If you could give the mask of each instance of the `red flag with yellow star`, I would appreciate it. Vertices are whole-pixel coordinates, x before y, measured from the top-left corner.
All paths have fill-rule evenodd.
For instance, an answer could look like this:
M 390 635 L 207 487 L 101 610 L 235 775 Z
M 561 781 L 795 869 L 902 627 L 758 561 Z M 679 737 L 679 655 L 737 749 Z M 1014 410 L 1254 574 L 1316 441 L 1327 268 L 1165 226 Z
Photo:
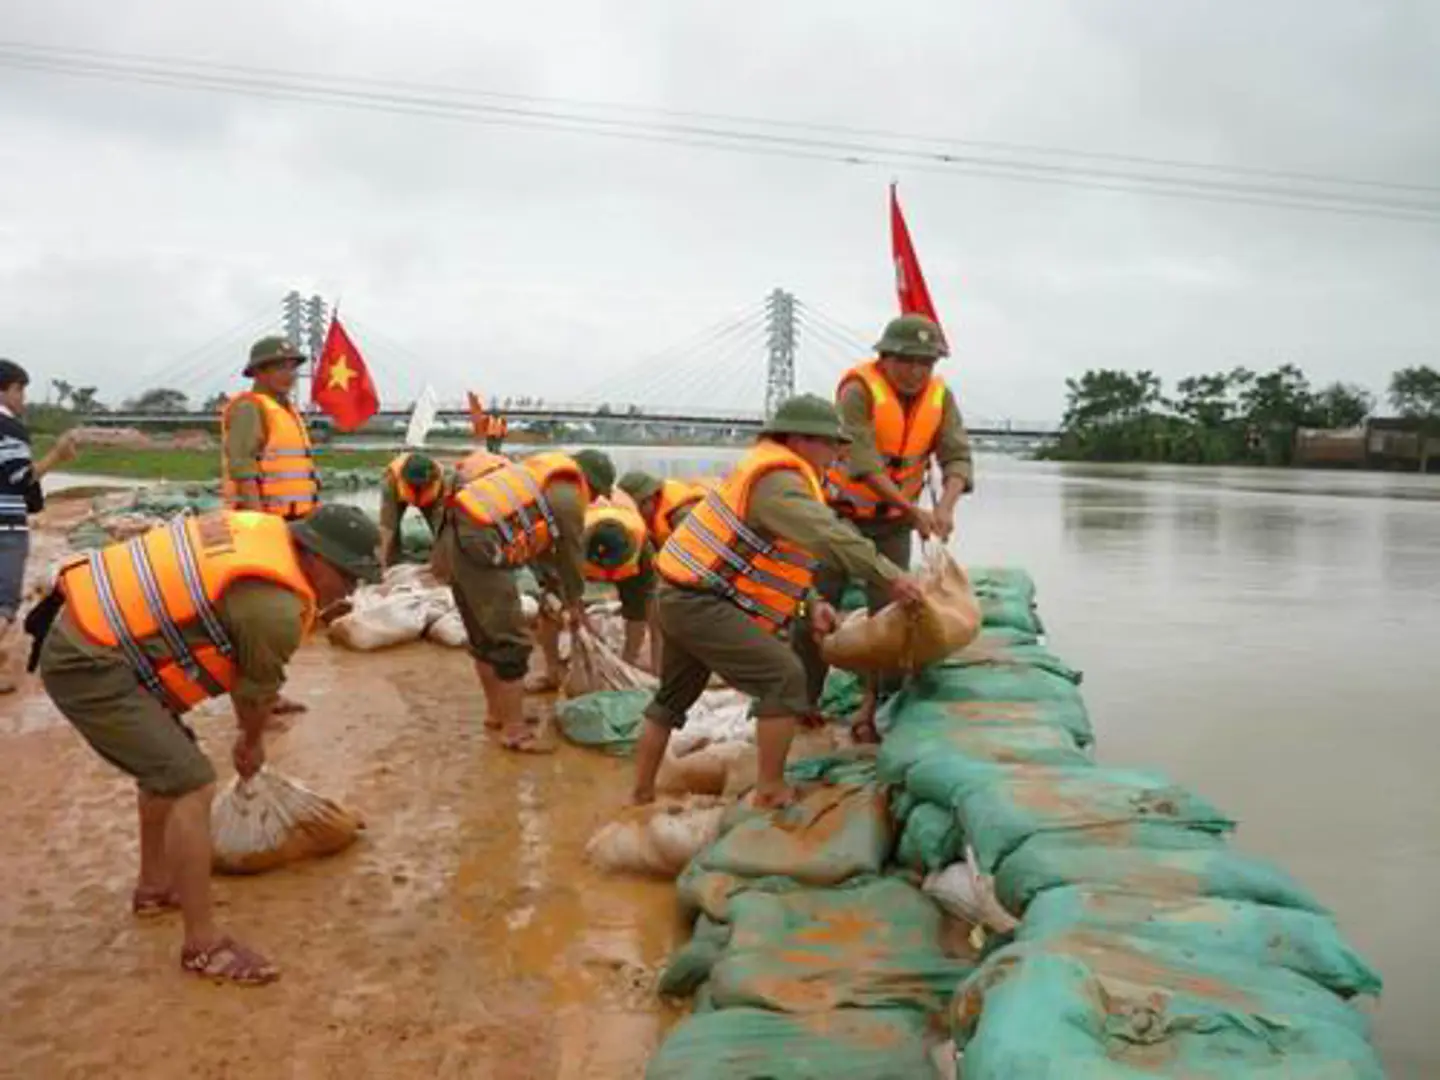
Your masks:
M 313 379 L 312 400 L 322 410 L 332 417 L 338 431 L 351 431 L 361 426 L 378 411 L 380 401 L 366 364 L 337 317 L 332 319 Z

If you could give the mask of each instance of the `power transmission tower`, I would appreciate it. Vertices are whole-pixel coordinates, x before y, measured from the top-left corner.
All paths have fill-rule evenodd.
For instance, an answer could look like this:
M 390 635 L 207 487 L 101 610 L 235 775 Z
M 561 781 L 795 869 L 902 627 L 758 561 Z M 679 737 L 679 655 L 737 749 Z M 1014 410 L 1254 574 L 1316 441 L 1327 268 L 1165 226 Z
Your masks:
M 795 359 L 798 333 L 794 315 L 795 297 L 791 294 L 777 287 L 766 300 L 768 355 L 765 407 L 766 419 L 772 417 L 780 404 L 795 394 Z
M 312 359 L 317 358 L 322 350 L 327 331 L 327 305 L 320 295 L 312 295 L 305 304 L 306 337 L 305 344 Z
M 299 292 L 291 290 L 282 301 L 282 324 L 285 337 L 293 346 L 300 348 L 304 342 L 305 318 L 305 303 Z

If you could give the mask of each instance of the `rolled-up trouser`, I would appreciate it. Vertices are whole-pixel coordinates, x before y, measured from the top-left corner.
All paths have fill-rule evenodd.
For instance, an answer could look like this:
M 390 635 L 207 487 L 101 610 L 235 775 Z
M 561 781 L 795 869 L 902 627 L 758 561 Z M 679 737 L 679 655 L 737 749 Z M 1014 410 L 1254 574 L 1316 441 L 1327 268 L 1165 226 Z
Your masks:
M 439 555 L 448 572 L 452 592 L 466 632 L 470 651 L 475 658 L 491 666 L 502 681 L 511 682 L 523 679 L 528 671 L 532 644 L 530 633 L 524 618 L 516 570 L 499 564 L 498 547 L 487 534 L 462 523 L 446 522 L 439 543 L 446 547 Z
M 656 592 L 662 639 L 660 686 L 645 713 L 646 718 L 674 729 L 682 728 L 688 711 L 707 688 L 712 672 L 720 675 L 728 685 L 753 698 L 756 718 L 798 716 L 807 709 L 805 672 L 797 654 L 785 640 L 760 626 L 730 601 L 714 594 L 677 588 L 662 582 Z
M 875 544 L 878 551 L 904 571 L 908 571 L 912 554 L 913 528 L 907 521 L 879 523 L 856 523 L 857 529 Z M 798 629 L 794 636 L 794 646 L 805 667 L 810 708 L 814 708 L 822 696 L 828 669 L 820 654 L 819 648 L 808 628 Z M 827 564 L 816 573 L 815 590 L 828 604 L 837 605 L 849 581 L 842 571 Z M 872 614 L 889 603 L 889 591 L 882 585 L 866 583 L 867 607 Z M 902 681 L 900 676 L 871 677 L 867 681 L 879 694 L 893 693 Z

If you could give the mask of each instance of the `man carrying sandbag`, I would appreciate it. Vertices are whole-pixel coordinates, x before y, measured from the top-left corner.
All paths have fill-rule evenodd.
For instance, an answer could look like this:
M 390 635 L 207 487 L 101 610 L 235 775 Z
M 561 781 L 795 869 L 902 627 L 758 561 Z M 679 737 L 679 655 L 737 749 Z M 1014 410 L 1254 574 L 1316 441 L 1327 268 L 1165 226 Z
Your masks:
M 663 635 L 661 684 L 649 707 L 638 747 L 634 802 L 653 801 L 656 776 L 672 731 L 681 727 L 714 673 L 755 700 L 758 753 L 757 807 L 778 808 L 792 800 L 783 774 L 797 718 L 808 711 L 805 670 L 793 647 L 782 638 L 808 601 L 812 603 L 810 623 L 817 634 L 835 629 L 834 609 L 810 596 L 816 569 L 823 561 L 884 591 L 897 602 L 919 603 L 920 585 L 826 507 L 822 479 L 847 439 L 833 405 L 811 394 L 783 402 L 755 445 L 720 486 L 686 517 L 657 557 L 659 619 Z
M 263 956 L 230 937 L 214 923 L 210 890 L 211 850 L 210 815 L 216 772 L 179 716 L 211 697 L 230 694 L 240 730 L 233 751 L 234 768 L 246 779 L 265 763 L 263 735 L 285 677 L 285 666 L 321 610 L 379 576 L 377 527 L 357 508 L 327 504 L 297 523 L 269 514 L 224 511 L 175 519 L 132 540 L 94 552 L 62 569 L 56 591 L 45 602 L 47 618 L 33 629 L 43 643 L 38 660 L 45 689 L 60 711 L 101 756 L 136 779 L 139 791 L 140 870 L 131 908 L 141 918 L 180 909 L 184 924 L 181 968 L 218 981 L 254 986 L 275 980 L 279 971 Z
M 859 365 L 843 375 L 837 389 L 837 409 L 852 440 L 847 460 L 829 467 L 826 494 L 835 512 L 852 523 L 896 565 L 910 567 L 913 533 L 946 541 L 953 532 L 955 511 L 961 497 L 972 489 L 972 462 L 968 437 L 954 395 L 933 369 L 945 350 L 939 326 L 923 315 L 905 315 L 890 321 L 876 347 L 878 358 Z M 806 663 L 812 704 L 820 699 L 827 671 L 809 634 L 797 642 Z M 852 730 L 860 741 L 876 741 L 874 721 L 878 687 L 872 679 L 867 685 L 865 701 L 852 720 Z M 826 567 L 819 580 L 819 592 L 832 603 L 838 602 L 847 580 L 838 567 Z M 943 488 L 933 511 L 920 505 L 932 459 L 942 470 Z M 884 589 L 867 588 L 867 601 L 872 614 L 888 602 Z
M 583 450 L 573 456 L 547 452 L 501 467 L 460 487 L 450 502 L 435 559 L 446 566 L 487 703 L 486 728 L 502 730 L 502 746 L 519 752 L 542 749 L 524 717 L 523 701 L 532 645 L 523 615 L 515 570 L 536 562 L 541 575 L 554 578 L 572 627 L 583 625 L 585 511 L 595 497 L 610 494 L 616 473 L 608 457 L 597 450 Z M 558 689 L 559 675 L 555 657 L 547 657 L 547 676 Z

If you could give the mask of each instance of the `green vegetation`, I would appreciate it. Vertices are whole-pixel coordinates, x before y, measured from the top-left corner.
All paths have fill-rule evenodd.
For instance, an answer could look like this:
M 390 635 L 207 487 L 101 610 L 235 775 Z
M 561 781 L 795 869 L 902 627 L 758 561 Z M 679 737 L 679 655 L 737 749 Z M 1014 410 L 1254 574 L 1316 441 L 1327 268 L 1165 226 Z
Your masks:
M 78 459 L 64 467 L 64 471 L 80 475 L 106 476 L 185 483 L 217 481 L 219 476 L 219 449 L 150 449 L 123 447 L 83 447 Z M 323 470 L 374 470 L 383 468 L 396 456 L 393 450 L 327 449 L 319 450 L 317 457 Z M 53 441 L 53 437 L 43 436 L 36 439 L 37 450 L 43 453 Z
M 1285 466 L 1291 463 L 1298 428 L 1344 428 L 1359 425 L 1370 415 L 1375 401 L 1363 388 L 1338 382 L 1316 391 L 1300 368 L 1286 363 L 1264 374 L 1240 367 L 1227 372 L 1193 376 L 1178 381 L 1174 397 L 1166 396 L 1160 379 L 1151 371 L 1089 370 L 1078 379 L 1067 379 L 1067 407 L 1059 440 L 1040 455 L 1054 460 L 1135 461 L 1205 464 L 1247 463 Z M 1436 385 L 1433 404 L 1440 406 L 1440 386 Z M 1440 384 L 1440 374 L 1430 373 Z

